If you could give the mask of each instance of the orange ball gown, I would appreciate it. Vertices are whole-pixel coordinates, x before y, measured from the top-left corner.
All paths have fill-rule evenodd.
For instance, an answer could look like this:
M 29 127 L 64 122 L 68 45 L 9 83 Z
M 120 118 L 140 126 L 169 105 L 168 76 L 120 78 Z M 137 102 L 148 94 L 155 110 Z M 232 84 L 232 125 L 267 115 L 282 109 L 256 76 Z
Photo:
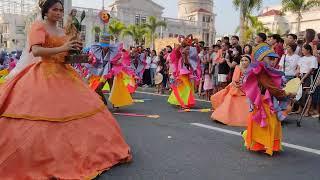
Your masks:
M 130 148 L 124 139 L 118 124 L 98 95 L 85 84 L 71 66 L 63 64 L 65 53 L 52 56 L 42 57 L 42 61 L 30 65 L 17 75 L 0 86 L 0 175 L 1 179 L 48 179 L 53 177 L 57 179 L 90 179 L 117 164 L 131 161 Z M 30 48 L 33 45 L 41 45 L 48 48 L 62 46 L 66 40 L 66 36 L 52 36 L 46 30 L 43 23 L 37 22 L 32 25 L 29 35 Z

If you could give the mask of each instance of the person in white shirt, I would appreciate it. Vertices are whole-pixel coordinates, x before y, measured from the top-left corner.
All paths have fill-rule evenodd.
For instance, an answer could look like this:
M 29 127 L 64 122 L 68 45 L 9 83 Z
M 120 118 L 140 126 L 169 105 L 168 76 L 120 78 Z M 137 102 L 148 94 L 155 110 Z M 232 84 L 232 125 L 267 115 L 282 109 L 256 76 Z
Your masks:
M 297 45 L 295 44 L 290 44 L 286 46 L 286 54 L 283 55 L 279 63 L 280 69 L 282 71 L 285 73 L 286 80 L 288 81 L 296 77 L 297 74 L 298 64 L 300 58 L 301 57 L 294 53 L 297 47 Z
M 317 59 L 316 57 L 312 55 L 313 51 L 312 47 L 308 44 L 305 44 L 302 49 L 302 52 L 304 56 L 299 59 L 298 66 L 298 71 L 300 74 L 301 81 L 303 88 L 303 95 L 299 102 L 299 110 L 296 112 L 294 113 L 301 113 L 302 111 L 302 107 L 305 106 L 306 100 L 308 96 L 310 85 L 311 87 L 312 81 L 312 77 L 314 70 L 318 68 L 318 64 Z M 310 102 L 308 105 L 307 103 L 307 108 L 305 112 L 304 116 L 309 116 L 309 112 L 311 104 Z
M 153 87 L 155 84 L 155 78 L 156 72 L 158 65 L 158 61 L 159 61 L 156 50 L 152 50 L 151 55 L 150 71 L 151 83 Z
M 304 56 L 300 58 L 299 62 L 298 63 L 298 68 L 300 75 L 302 83 L 303 84 L 307 84 L 307 86 L 310 86 L 311 82 L 311 77 L 314 70 L 318 68 L 318 64 L 317 59 L 316 57 L 312 55 L 312 47 L 308 44 L 307 44 L 303 46 L 302 52 Z
M 293 34 L 288 34 L 287 37 L 286 42 L 287 40 L 286 44 L 291 45 L 297 45 L 297 35 Z M 298 47 L 294 50 L 294 54 L 295 54 L 300 56 L 301 54 L 301 48 L 300 46 L 296 46 Z

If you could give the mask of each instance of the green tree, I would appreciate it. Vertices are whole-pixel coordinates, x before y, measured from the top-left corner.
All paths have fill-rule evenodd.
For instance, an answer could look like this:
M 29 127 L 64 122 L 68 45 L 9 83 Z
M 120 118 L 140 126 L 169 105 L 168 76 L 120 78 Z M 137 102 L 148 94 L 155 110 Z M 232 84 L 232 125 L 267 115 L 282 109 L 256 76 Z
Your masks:
M 265 27 L 263 23 L 260 21 L 259 21 L 258 17 L 254 16 L 248 15 L 248 23 L 245 25 L 247 26 L 246 28 L 248 32 L 246 33 L 247 39 L 251 39 L 252 40 L 256 34 L 262 32 L 267 34 L 271 31 L 266 27 Z M 250 32 L 252 33 L 249 33 Z
M 253 40 L 255 35 L 260 32 L 266 33 L 266 34 L 270 33 L 270 30 L 266 27 L 264 25 L 261 21 L 259 21 L 258 17 L 250 15 L 247 15 L 246 18 L 247 20 L 244 25 L 243 40 L 245 42 L 247 42 Z M 239 26 L 236 31 L 237 32 L 239 32 L 240 28 Z
M 129 25 L 127 28 L 122 31 L 122 37 L 130 36 L 134 41 L 136 43 L 133 45 L 142 45 L 142 44 L 144 41 L 147 31 L 147 29 L 142 25 Z
M 289 11 L 297 15 L 297 26 L 296 33 L 299 34 L 301 27 L 302 13 L 307 11 L 316 6 L 320 6 L 320 0 L 282 0 L 282 10 L 283 12 L 287 12 Z
M 167 27 L 167 23 L 166 22 L 161 20 L 159 22 L 156 17 L 152 16 L 151 16 L 147 18 L 149 19 L 148 20 L 146 24 L 143 25 L 147 28 L 148 32 L 149 31 L 148 35 L 148 39 L 152 40 L 151 41 L 151 48 L 154 49 L 155 45 L 155 40 L 157 35 L 156 32 L 157 28 L 161 27 L 165 27 L 165 28 Z
M 240 43 L 244 45 L 246 27 L 246 23 L 248 19 L 247 17 L 252 14 L 253 10 L 257 10 L 261 8 L 263 0 L 233 0 L 233 3 L 236 8 L 236 9 L 240 11 L 240 25 L 239 29 L 240 33 Z
M 125 31 L 126 27 L 122 22 L 121 22 L 117 20 L 115 20 L 113 19 L 110 23 L 108 27 L 108 31 L 112 36 L 113 40 L 116 42 L 118 41 L 120 36 L 124 29 Z

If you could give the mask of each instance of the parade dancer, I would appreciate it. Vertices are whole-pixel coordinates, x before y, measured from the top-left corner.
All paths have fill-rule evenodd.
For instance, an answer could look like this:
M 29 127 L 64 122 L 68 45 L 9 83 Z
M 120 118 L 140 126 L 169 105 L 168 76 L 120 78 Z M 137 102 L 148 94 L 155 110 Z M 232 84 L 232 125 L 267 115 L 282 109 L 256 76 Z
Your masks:
M 146 61 L 147 55 L 144 49 L 143 51 L 140 46 L 139 48 L 134 51 L 136 52 L 133 52 L 133 61 L 132 59 L 131 64 L 132 68 L 134 68 L 137 79 L 137 83 L 141 85 L 143 84 L 142 79 L 143 81 L 143 76 L 145 69 L 146 65 L 147 65 Z
M 100 36 L 100 42 L 91 46 L 89 51 L 90 63 L 85 65 L 88 70 L 89 74 L 88 72 L 87 78 L 89 82 L 89 86 L 99 94 L 99 95 L 106 105 L 107 105 L 107 100 L 106 100 L 102 90 L 105 84 L 108 83 L 112 86 L 112 80 L 108 82 L 102 77 L 106 74 L 111 70 L 110 56 L 109 53 L 110 39 L 110 35 L 106 33 L 104 33 L 104 34 Z
M 63 18 L 63 3 L 59 0 L 45 0 L 40 3 L 42 15 L 44 22 L 37 22 L 33 24 L 30 31 L 28 48 L 35 57 L 41 57 L 40 61 L 25 60 L 31 62 L 14 76 L 0 86 L 0 145 L 1 149 L 0 158 L 0 178 L 5 179 L 92 179 L 106 170 L 119 163 L 127 162 L 131 160 L 130 148 L 125 141 L 118 124 L 96 93 L 89 88 L 82 80 L 77 73 L 71 66 L 64 64 L 64 58 L 68 51 L 79 47 L 78 42 L 74 41 L 68 41 L 63 30 L 58 28 L 57 23 Z
M 127 106 L 133 104 L 133 100 L 131 96 L 131 92 L 132 94 L 135 90 L 136 88 L 135 77 L 135 73 L 133 69 L 131 68 L 130 57 L 130 53 L 123 48 L 123 43 L 120 43 L 109 47 L 109 54 L 110 62 L 112 65 L 112 67 L 109 72 L 104 72 L 103 78 L 108 79 L 113 78 L 113 83 L 110 94 L 109 99 L 113 106 L 118 108 L 123 106 Z
M 282 150 L 281 146 L 282 136 L 281 121 L 285 118 L 281 112 L 287 107 L 286 101 L 288 96 L 292 96 L 292 94 L 288 94 L 282 89 L 284 73 L 275 69 L 278 56 L 266 43 L 262 43 L 255 47 L 253 53 L 255 62 L 251 64 L 247 71 L 242 88 L 245 92 L 247 97 L 251 103 L 250 107 L 251 111 L 249 115 L 247 130 L 242 133 L 245 141 L 245 145 L 248 150 L 255 151 L 262 151 L 271 156 L 274 152 L 278 152 Z
M 241 57 L 240 66 L 236 66 L 234 72 L 233 76 L 232 81 L 226 88 L 211 96 L 211 101 L 214 111 L 211 117 L 214 120 L 230 126 L 242 126 L 247 127 L 247 120 L 249 113 L 249 104 L 247 103 L 247 99 L 245 93 L 241 87 L 243 82 L 244 75 L 247 69 L 251 62 L 251 58 L 248 54 Z
M 174 81 L 171 86 L 172 92 L 168 100 L 170 104 L 179 106 L 183 108 L 189 108 L 195 106 L 195 98 L 194 91 L 195 85 L 199 82 L 201 74 L 200 64 L 200 60 L 198 56 L 199 51 L 197 47 L 192 46 L 195 40 L 192 37 L 192 35 L 190 35 L 182 41 L 180 37 L 181 46 L 176 47 L 170 55 L 170 57 L 174 67 L 174 73 L 173 71 Z

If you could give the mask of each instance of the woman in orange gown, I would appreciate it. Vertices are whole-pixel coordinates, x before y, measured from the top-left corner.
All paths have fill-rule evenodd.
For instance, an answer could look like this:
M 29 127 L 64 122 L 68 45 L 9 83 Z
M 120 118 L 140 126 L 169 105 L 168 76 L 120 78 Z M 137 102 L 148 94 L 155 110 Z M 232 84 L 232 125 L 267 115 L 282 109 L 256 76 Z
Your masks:
M 214 111 L 211 117 L 212 119 L 220 122 L 227 125 L 232 126 L 247 126 L 247 121 L 249 113 L 249 105 L 246 98 L 245 94 L 241 89 L 241 85 L 245 70 L 247 69 L 251 61 L 251 57 L 246 55 L 242 57 L 240 67 L 236 66 L 233 76 L 232 81 L 226 88 L 211 96 L 211 101 Z
M 63 17 L 63 7 L 60 0 L 47 0 L 42 5 L 42 15 L 47 17 L 44 22 L 37 22 L 32 25 L 29 40 L 30 49 L 35 56 L 40 56 L 42 60 L 32 64 L 12 78 L 7 80 L 0 88 L 0 163 L 0 175 L 1 179 L 88 179 L 93 178 L 116 164 L 131 161 L 130 148 L 124 139 L 118 124 L 97 94 L 84 83 L 72 67 L 63 63 L 67 51 L 76 47 L 76 41 L 69 42 L 61 29 L 57 28 L 56 24 Z

